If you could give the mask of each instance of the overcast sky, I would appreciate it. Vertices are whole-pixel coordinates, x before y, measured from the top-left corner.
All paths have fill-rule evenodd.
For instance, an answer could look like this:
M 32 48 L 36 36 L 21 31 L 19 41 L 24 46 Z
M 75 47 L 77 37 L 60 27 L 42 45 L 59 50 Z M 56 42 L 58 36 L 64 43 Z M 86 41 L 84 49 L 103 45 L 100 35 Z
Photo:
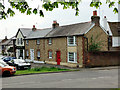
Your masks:
M 5 38 L 3 37 L 8 36 L 8 38 L 12 38 L 11 37 L 16 35 L 16 33 L 18 30 L 18 28 L 32 28 L 34 24 L 35 25 L 37 29 L 38 28 L 40 29 L 45 28 L 52 27 L 52 24 L 53 20 L 57 20 L 57 22 L 58 22 L 60 26 L 65 25 L 77 23 L 91 21 L 91 16 L 93 15 L 93 11 L 96 10 L 96 9 L 89 6 L 91 1 L 93 0 L 82 0 L 82 1 L 79 5 L 79 10 L 80 8 L 79 15 L 80 16 L 75 16 L 75 10 L 70 9 L 64 10 L 63 10 L 61 6 L 57 9 L 55 9 L 52 11 L 47 11 L 43 10 L 44 14 L 44 17 L 40 17 L 39 15 L 28 15 L 22 14 L 18 11 L 16 11 L 16 15 L 14 17 L 10 17 L 5 20 L 0 20 L 0 38 Z M 101 22 L 102 24 L 102 20 L 104 16 L 107 16 L 108 21 L 109 21 L 113 22 L 118 21 L 118 14 L 114 14 L 112 10 L 113 10 L 113 8 L 109 8 L 107 4 L 105 4 L 105 0 L 101 0 L 104 1 L 101 7 L 97 10 L 98 12 L 98 16 L 99 14 L 101 18 Z M 38 5 L 38 4 L 40 0 L 33 0 L 29 2 L 29 5 L 32 7 L 36 7 L 37 9 Z M 4 4 L 8 7 L 10 6 L 6 3 Z

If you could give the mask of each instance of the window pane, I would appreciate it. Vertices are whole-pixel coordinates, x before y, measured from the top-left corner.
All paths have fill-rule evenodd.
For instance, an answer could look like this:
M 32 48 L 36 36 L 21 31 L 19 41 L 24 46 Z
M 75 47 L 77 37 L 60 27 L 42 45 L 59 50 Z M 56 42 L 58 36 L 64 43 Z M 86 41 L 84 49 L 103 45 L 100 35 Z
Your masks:
M 26 44 L 28 44 L 28 40 L 26 40 Z
M 49 40 L 49 44 L 52 44 L 52 41 L 50 37 Z
M 17 40 L 17 44 L 19 45 L 19 37 Z
M 69 36 L 68 39 L 68 45 L 75 45 L 76 43 L 75 36 Z
M 40 40 L 38 38 L 37 43 L 38 44 L 40 44 Z
M 49 58 L 52 58 L 52 51 L 49 51 Z
M 22 37 L 21 40 L 21 45 L 23 41 L 22 42 Z
M 40 57 L 40 51 L 38 51 L 37 54 L 38 57 Z
M 29 56 L 28 50 L 26 50 L 26 55 Z
M 73 63 L 77 62 L 77 53 L 73 52 L 69 52 L 68 55 L 69 55 L 68 58 L 69 60 L 67 61 L 71 62 L 75 62 Z
M 74 63 L 74 53 L 73 52 L 69 52 L 69 61 L 73 61 Z

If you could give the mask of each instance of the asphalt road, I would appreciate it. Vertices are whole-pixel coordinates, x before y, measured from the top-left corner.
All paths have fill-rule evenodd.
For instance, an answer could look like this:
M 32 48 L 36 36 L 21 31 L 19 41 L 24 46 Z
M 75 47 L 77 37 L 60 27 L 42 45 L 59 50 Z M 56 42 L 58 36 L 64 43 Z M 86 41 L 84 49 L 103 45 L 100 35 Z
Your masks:
M 86 70 L 71 72 L 54 73 L 44 74 L 27 75 L 21 76 L 17 76 L 2 78 L 2 88 L 118 88 L 118 69 L 112 69 L 108 70 Z

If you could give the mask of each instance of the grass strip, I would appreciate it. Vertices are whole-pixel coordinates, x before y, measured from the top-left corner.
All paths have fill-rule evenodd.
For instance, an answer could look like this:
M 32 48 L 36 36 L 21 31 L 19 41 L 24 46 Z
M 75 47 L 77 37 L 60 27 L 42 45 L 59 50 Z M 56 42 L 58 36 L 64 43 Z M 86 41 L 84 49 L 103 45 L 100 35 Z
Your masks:
M 35 67 L 37 68 L 33 68 L 25 70 L 17 70 L 15 74 L 16 75 L 26 74 L 39 73 L 51 72 L 55 72 L 66 71 L 75 71 L 77 70 L 68 69 L 64 69 L 53 67 L 47 68 L 49 67 L 39 67 L 41 68 Z

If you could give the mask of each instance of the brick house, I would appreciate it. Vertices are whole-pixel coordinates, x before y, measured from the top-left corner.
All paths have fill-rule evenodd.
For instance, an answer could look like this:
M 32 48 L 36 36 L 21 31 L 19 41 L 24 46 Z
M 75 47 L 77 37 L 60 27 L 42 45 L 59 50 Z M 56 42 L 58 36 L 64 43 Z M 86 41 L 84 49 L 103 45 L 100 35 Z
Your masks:
M 5 39 L 3 39 L 0 43 L 0 47 L 2 51 L 2 55 L 13 56 L 14 56 L 14 52 L 13 47 L 14 47 L 13 42 L 15 37 L 13 37 L 9 39 L 8 40 L 6 35 Z
M 87 22 L 74 24 L 62 26 L 59 26 L 59 22 L 58 24 L 55 20 L 54 23 L 53 21 L 52 28 L 43 29 L 39 30 L 35 28 L 34 27 L 32 31 L 25 39 L 25 58 L 34 60 L 39 61 L 45 61 L 46 63 L 58 65 L 63 65 L 73 67 L 83 67 L 85 63 L 84 64 L 85 51 L 87 51 L 89 47 L 89 45 L 91 41 L 91 36 L 95 42 L 102 42 L 102 44 L 100 50 L 103 51 L 108 51 L 108 35 L 106 30 L 101 26 L 99 22 L 100 18 L 101 17 L 97 16 L 97 12 L 95 11 L 94 10 L 93 15 L 91 18 L 91 22 Z
M 108 33 L 109 35 L 109 36 L 108 40 L 109 38 L 108 42 L 109 42 L 108 44 L 109 48 L 108 46 L 109 51 L 119 51 L 120 49 L 120 22 L 111 22 L 107 20 L 106 16 L 104 16 L 103 21 L 103 26 Z
M 111 45 L 110 50 L 113 51 L 120 51 L 120 22 L 108 22 L 110 29 L 112 33 L 112 34 L 111 38 L 110 36 L 111 44 L 110 47 Z

